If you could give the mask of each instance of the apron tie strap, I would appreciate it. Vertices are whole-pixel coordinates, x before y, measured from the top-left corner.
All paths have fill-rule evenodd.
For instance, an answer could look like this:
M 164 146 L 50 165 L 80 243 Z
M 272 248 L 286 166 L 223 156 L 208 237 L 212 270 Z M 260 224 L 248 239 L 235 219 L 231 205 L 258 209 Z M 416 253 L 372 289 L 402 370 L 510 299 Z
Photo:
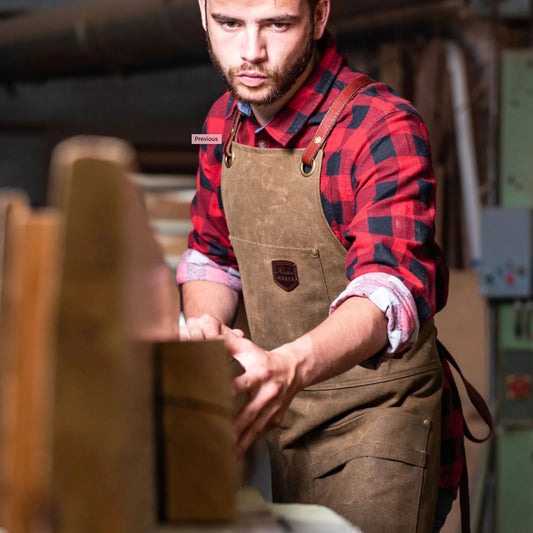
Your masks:
M 302 157 L 302 164 L 308 167 L 312 167 L 315 158 L 319 150 L 323 147 L 333 128 L 336 124 L 339 117 L 348 104 L 358 93 L 369 85 L 375 81 L 365 75 L 360 75 L 347 85 L 337 97 L 319 126 L 312 141 L 306 149 Z
M 479 392 L 475 388 L 464 376 L 458 364 L 450 353 L 438 339 L 437 344 L 439 355 L 447 360 L 455 369 L 461 378 L 465 387 L 468 397 L 470 401 L 480 416 L 487 425 L 489 429 L 487 436 L 480 438 L 474 436 L 468 427 L 463 413 L 462 417 L 463 419 L 464 436 L 471 441 L 477 443 L 481 443 L 487 440 L 493 435 L 494 429 L 494 421 L 489 409 L 485 401 Z M 464 440 L 462 446 L 464 461 L 459 488 L 460 494 L 461 527 L 462 533 L 470 533 L 470 510 L 469 487 Z
M 469 399 L 479 415 L 487 425 L 489 429 L 489 433 L 484 437 L 474 437 L 467 425 L 463 415 L 464 434 L 471 442 L 480 443 L 487 441 L 493 434 L 494 430 L 494 423 L 492 415 L 485 401 L 479 392 L 475 388 L 464 376 L 458 364 L 443 344 L 438 339 L 437 342 L 439 353 L 443 354 L 445 358 L 455 369 L 461 378 L 465 387 Z

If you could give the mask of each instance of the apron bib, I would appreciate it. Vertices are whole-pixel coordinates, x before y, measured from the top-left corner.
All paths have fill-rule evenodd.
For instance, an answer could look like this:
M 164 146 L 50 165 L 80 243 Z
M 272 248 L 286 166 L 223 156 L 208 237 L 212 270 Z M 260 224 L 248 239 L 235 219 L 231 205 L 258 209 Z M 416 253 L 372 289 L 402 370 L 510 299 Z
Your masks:
M 336 377 L 305 389 L 295 396 L 280 427 L 267 436 L 271 460 L 274 501 L 310 503 L 326 505 L 351 521 L 367 533 L 398 532 L 430 532 L 433 524 L 440 462 L 442 368 L 437 353 L 435 329 L 431 321 L 422 330 L 415 346 L 400 358 L 376 366 L 374 357 Z M 320 178 L 323 154 L 321 148 L 314 154 L 311 167 L 301 165 L 307 150 L 301 149 L 263 149 L 241 145 L 235 141 L 239 126 L 236 121 L 226 145 L 221 180 L 222 198 L 231 240 L 237 259 L 243 287 L 243 298 L 252 340 L 267 351 L 301 336 L 327 318 L 331 302 L 347 285 L 345 270 L 346 251 L 331 229 L 323 213 L 320 195 Z M 331 115 L 335 104 L 323 121 L 334 125 Z

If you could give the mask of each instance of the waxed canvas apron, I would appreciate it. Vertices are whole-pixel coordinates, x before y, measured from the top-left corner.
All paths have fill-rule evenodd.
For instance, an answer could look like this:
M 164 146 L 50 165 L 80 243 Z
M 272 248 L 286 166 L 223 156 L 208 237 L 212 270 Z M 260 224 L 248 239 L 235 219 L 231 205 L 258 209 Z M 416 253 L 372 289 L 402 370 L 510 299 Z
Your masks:
M 435 330 L 432 322 L 424 327 L 415 346 L 401 358 L 377 365 L 370 360 L 334 378 L 307 388 L 296 395 L 280 427 L 269 434 L 274 501 L 324 504 L 350 520 L 366 533 L 405 532 L 430 532 L 433 525 L 440 454 L 442 371 L 436 348 Z M 271 349 L 304 334 L 325 319 L 332 301 L 346 286 L 345 265 L 346 251 L 332 231 L 323 213 L 320 196 L 321 151 L 317 153 L 315 169 L 307 175 L 301 172 L 303 150 L 265 149 L 242 145 L 230 139 L 232 157 L 222 167 L 222 201 L 243 284 L 243 294 L 252 340 L 264 349 Z

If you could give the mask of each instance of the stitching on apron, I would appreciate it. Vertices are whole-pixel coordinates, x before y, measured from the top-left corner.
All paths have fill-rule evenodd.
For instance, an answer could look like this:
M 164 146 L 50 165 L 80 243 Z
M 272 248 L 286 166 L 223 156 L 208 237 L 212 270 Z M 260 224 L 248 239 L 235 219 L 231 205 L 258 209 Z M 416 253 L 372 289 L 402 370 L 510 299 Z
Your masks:
M 307 247 L 293 247 L 281 246 L 273 244 L 263 243 L 258 242 L 249 240 L 234 236 L 230 236 L 230 240 L 234 239 L 243 243 L 249 244 L 260 247 L 267 248 L 272 248 L 282 250 L 292 250 L 302 252 L 308 252 L 310 253 L 313 248 Z
M 369 458 L 401 462 L 413 466 L 422 468 L 426 467 L 428 455 L 425 450 L 415 450 L 378 442 L 362 443 L 357 445 L 348 447 L 341 452 L 332 456 L 326 460 L 312 465 L 312 474 L 314 478 L 321 477 L 337 467 L 352 460 L 363 458 Z
M 409 369 L 384 376 L 378 376 L 375 378 L 363 378 L 355 380 L 346 381 L 345 383 L 341 383 L 329 385 L 325 383 L 321 384 L 317 384 L 302 390 L 307 391 L 319 391 L 332 390 L 356 387 L 386 382 L 422 374 L 433 370 L 437 370 L 441 368 L 440 362 L 437 363 Z

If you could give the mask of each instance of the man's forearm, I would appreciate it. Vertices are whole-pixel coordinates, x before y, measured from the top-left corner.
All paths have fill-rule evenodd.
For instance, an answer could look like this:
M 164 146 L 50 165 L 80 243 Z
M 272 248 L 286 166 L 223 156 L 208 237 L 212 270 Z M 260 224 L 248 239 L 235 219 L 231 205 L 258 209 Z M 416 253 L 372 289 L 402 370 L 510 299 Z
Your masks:
M 353 297 L 347 300 L 321 324 L 306 334 L 292 342 L 278 348 L 274 351 L 288 354 L 298 360 L 298 368 L 297 372 L 300 376 L 301 386 L 305 387 L 333 377 L 364 361 L 384 348 L 387 343 L 387 320 L 384 314 L 367 298 Z
M 348 370 L 383 349 L 387 342 L 387 319 L 374 303 L 363 297 L 351 297 L 340 305 L 325 321 L 315 328 L 294 341 L 268 352 L 256 346 L 246 339 L 228 338 L 226 343 L 232 354 L 245 369 L 245 373 L 233 380 L 235 392 L 250 394 L 250 400 L 237 416 L 234 425 L 237 437 L 237 449 L 240 456 L 258 438 L 271 428 L 279 425 L 294 395 L 308 386 L 328 379 Z
M 182 298 L 183 312 L 186 319 L 197 317 L 207 314 L 211 315 L 225 325 L 231 325 L 233 320 L 238 303 L 239 296 L 237 292 L 223 284 L 210 281 L 197 280 L 185 282 L 182 286 Z

